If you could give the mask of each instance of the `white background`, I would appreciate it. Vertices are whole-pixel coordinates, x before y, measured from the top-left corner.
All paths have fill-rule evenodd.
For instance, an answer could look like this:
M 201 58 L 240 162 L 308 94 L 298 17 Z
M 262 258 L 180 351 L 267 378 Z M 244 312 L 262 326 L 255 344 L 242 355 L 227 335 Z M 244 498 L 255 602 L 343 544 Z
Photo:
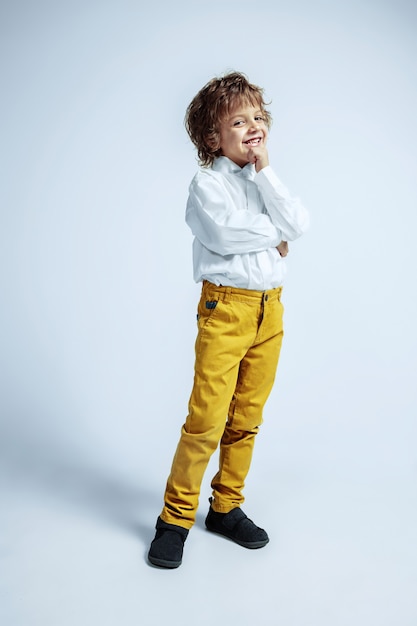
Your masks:
M 1 123 L 0 254 L 0 477 L 2 508 L 0 519 L 0 621 L 8 626 L 158 625 L 167 623 L 311 626 L 417 625 L 416 390 L 416 264 L 413 246 L 417 224 L 417 137 L 416 6 L 411 0 L 287 1 L 177 1 L 3 1 L 0 10 Z M 273 168 L 310 210 L 313 227 L 291 247 L 284 295 L 286 332 L 277 382 L 267 406 L 246 491 L 246 512 L 268 530 L 272 542 L 263 550 L 250 552 L 203 530 L 210 479 L 216 468 L 214 457 L 204 482 L 198 520 L 188 539 L 182 568 L 169 572 L 148 567 L 146 556 L 192 383 L 195 310 L 200 287 L 192 282 L 191 235 L 183 221 L 187 187 L 196 169 L 196 156 L 182 125 L 187 103 L 210 78 L 234 68 L 265 88 L 274 120 L 269 145 Z

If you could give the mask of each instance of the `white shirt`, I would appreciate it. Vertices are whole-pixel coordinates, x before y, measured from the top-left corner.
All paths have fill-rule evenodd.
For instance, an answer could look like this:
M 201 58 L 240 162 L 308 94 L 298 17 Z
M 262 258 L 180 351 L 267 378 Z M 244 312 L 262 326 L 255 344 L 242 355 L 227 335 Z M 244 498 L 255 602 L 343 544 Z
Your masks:
M 198 282 L 205 279 L 215 284 L 255 290 L 271 289 L 282 285 L 286 266 L 276 247 L 282 240 L 291 241 L 299 237 L 307 228 L 309 219 L 307 212 L 298 199 L 291 198 L 288 191 L 268 165 L 257 173 L 253 164 L 249 164 L 242 168 L 226 157 L 218 157 L 210 168 L 200 168 L 190 184 L 186 213 L 186 221 L 194 234 L 193 251 L 194 280 Z

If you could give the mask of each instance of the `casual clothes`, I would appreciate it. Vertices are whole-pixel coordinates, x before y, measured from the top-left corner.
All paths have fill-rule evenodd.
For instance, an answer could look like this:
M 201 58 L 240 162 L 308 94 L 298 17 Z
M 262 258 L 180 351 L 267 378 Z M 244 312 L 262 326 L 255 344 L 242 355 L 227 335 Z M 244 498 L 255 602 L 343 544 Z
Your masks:
M 301 235 L 308 227 L 308 214 L 298 199 L 292 199 L 269 165 L 257 173 L 253 164 L 241 168 L 226 157 L 218 157 L 211 168 L 200 168 L 190 185 L 186 214 L 186 220 L 194 235 L 193 252 L 194 278 L 197 283 L 204 279 L 215 284 L 257 290 L 271 289 L 282 285 L 285 273 L 285 262 L 276 248 L 281 241 L 292 241 Z
M 211 455 L 220 443 L 219 471 L 212 481 L 213 496 L 212 507 L 215 512 L 226 513 L 242 504 L 244 483 L 250 466 L 255 437 L 262 422 L 263 408 L 273 386 L 283 335 L 283 308 L 281 302 L 282 283 L 285 272 L 285 262 L 276 248 L 281 241 L 290 241 L 300 236 L 307 226 L 308 216 L 300 202 L 292 198 L 269 166 L 256 173 L 254 166 L 249 164 L 242 169 L 226 157 L 219 157 L 210 168 L 201 168 L 191 183 L 186 215 L 186 219 L 194 235 L 194 278 L 203 282 L 201 298 L 198 307 L 198 333 L 195 348 L 196 353 L 194 383 L 189 403 L 189 409 L 166 486 L 165 504 L 160 517 L 166 523 L 190 529 L 195 520 L 202 479 Z

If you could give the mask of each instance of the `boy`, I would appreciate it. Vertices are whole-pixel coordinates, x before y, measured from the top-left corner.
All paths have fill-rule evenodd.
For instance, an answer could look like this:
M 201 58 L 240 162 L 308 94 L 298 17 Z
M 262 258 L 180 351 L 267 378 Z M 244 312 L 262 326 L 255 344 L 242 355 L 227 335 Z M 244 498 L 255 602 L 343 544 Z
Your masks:
M 198 328 L 194 382 L 186 418 L 166 486 L 164 507 L 156 524 L 156 533 L 148 554 L 149 561 L 158 567 L 175 568 L 181 564 L 184 543 L 195 520 L 202 478 L 211 455 L 220 443 L 219 469 L 211 484 L 213 492 L 205 524 L 208 530 L 223 535 L 247 548 L 261 548 L 269 542 L 268 534 L 252 522 L 242 510 L 244 482 L 250 466 L 255 437 L 262 421 L 263 408 L 273 385 L 283 334 L 281 295 L 288 241 L 298 238 L 307 227 L 308 215 L 299 201 L 292 198 L 270 167 L 266 145 L 271 118 L 265 107 L 262 89 L 249 83 L 244 74 L 234 72 L 211 80 L 199 92 L 188 107 L 185 120 L 187 131 L 198 152 L 201 167 L 191 183 L 186 211 L 186 220 L 194 235 L 193 250 L 194 280 L 202 283 L 202 293 L 198 308 Z

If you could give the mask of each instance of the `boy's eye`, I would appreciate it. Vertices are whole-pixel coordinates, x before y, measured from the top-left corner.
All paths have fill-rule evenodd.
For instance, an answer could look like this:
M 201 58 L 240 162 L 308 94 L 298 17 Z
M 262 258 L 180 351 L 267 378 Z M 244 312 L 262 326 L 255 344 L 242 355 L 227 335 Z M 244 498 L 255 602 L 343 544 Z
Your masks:
M 262 116 L 256 116 L 255 119 L 257 121 L 264 121 L 264 117 Z
M 233 125 L 236 126 L 238 126 L 244 123 L 244 121 L 242 120 L 239 120 L 235 121 Z

